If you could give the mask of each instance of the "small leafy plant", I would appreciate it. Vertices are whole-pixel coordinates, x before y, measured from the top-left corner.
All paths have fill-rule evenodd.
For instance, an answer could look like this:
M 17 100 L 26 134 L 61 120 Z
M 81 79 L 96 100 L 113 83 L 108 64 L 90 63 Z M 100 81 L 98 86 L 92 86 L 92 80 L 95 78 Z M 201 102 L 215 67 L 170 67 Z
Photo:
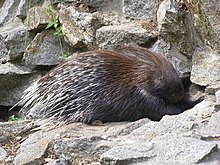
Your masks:
M 57 36 L 62 36 L 62 26 L 60 22 L 59 21 L 58 14 L 57 16 L 54 10 L 51 6 L 48 6 L 46 9 L 47 13 L 51 16 L 50 20 L 47 25 L 46 28 L 47 29 L 51 28 L 52 26 L 55 30 L 54 35 Z
M 61 56 L 63 60 L 66 60 L 67 58 L 67 53 L 64 53 L 63 50 L 62 42 L 60 37 L 63 35 L 62 32 L 62 26 L 60 22 L 59 23 L 59 18 L 55 11 L 52 7 L 51 5 L 46 8 L 46 12 L 50 15 L 50 20 L 47 25 L 46 28 L 46 29 L 53 28 L 55 29 L 55 32 L 52 34 L 59 37 L 59 41 L 62 54 Z
M 12 115 L 9 117 L 9 121 L 18 121 L 19 119 L 16 115 Z

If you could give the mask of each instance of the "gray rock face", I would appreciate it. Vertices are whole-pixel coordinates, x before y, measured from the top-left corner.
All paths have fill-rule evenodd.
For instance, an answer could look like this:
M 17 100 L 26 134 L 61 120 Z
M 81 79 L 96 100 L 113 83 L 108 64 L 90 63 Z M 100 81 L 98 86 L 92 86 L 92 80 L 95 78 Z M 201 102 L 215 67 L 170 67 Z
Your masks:
M 120 142 L 115 146 L 110 149 L 101 155 L 101 162 L 104 164 L 130 164 L 135 162 L 147 160 L 157 155 L 153 152 L 152 153 L 153 145 L 153 144 L 149 142 L 147 142 L 143 140 L 142 141 L 138 140 L 126 140 L 126 141 L 123 145 L 123 141 L 121 145 Z
M 81 4 L 85 4 L 93 11 L 114 11 L 119 13 L 122 14 L 122 10 L 124 3 L 124 2 L 120 0 L 121 1 L 117 0 L 91 0 L 93 1 L 89 0 L 80 0 L 77 2 L 83 3 Z
M 9 52 L 7 48 L 4 40 L 2 36 L 0 36 L 0 63 L 4 63 L 4 61 L 8 61 L 9 59 Z
M 30 129 L 31 128 L 26 125 L 31 122 L 29 121 L 19 121 L 17 122 L 4 122 L 6 123 L 2 122 L 0 124 L 0 144 L 4 144 L 6 141 L 11 140 L 15 138 L 23 133 Z
M 57 159 L 59 160 L 54 160 L 46 164 L 47 165 L 68 165 L 68 162 L 64 161 Z
M 20 0 L 20 1 L 17 12 L 16 11 L 16 16 L 20 18 L 21 19 L 25 19 L 26 17 L 26 10 L 28 7 L 28 1 L 26 0 Z
M 26 140 L 21 145 L 19 154 L 15 158 L 14 164 L 21 164 L 31 162 L 42 162 L 44 153 L 48 152 L 48 150 L 53 150 L 56 156 L 60 160 L 65 160 L 71 162 L 88 162 L 86 163 L 99 162 L 102 164 L 111 164 L 115 165 L 120 164 L 153 164 L 156 162 L 163 162 L 167 164 L 176 164 L 180 165 L 187 164 L 193 164 L 206 161 L 207 165 L 212 163 L 207 160 L 212 153 L 217 153 L 218 143 L 211 139 L 215 137 L 219 137 L 219 121 L 220 117 L 214 105 L 214 101 L 212 97 L 210 97 L 193 108 L 179 115 L 173 116 L 166 116 L 159 122 L 155 122 L 144 119 L 130 123 L 126 122 L 122 123 L 108 123 L 102 126 L 96 127 L 77 123 L 47 131 L 40 131 L 33 134 Z M 26 151 L 32 154 L 24 159 L 24 155 L 27 155 Z M 209 121 L 209 123 L 204 123 L 204 121 Z M 219 161 L 212 157 L 218 163 Z
M 9 50 L 9 54 L 10 60 L 12 60 L 20 58 L 23 54 L 26 47 L 25 43 L 28 43 L 30 38 L 29 37 L 31 36 L 27 35 L 26 34 L 26 27 L 20 23 L 19 22 L 15 22 L 7 25 L 7 28 L 0 28 L 0 35 L 4 38 L 6 46 Z
M 38 132 L 40 133 L 36 133 L 22 144 L 19 150 L 20 153 L 22 153 L 17 155 L 14 161 L 14 163 L 15 165 L 26 164 L 32 162 L 36 164 L 42 164 L 44 160 L 44 156 L 48 147 L 49 143 L 54 137 L 57 134 L 55 133 L 44 133 Z M 29 151 L 24 155 L 23 153 L 26 151 Z M 42 139 L 40 142 L 39 144 L 39 141 L 41 139 Z M 59 132 L 58 129 L 57 131 Z
M 71 19 L 71 15 L 69 14 L 68 10 L 74 10 L 74 9 L 70 7 L 68 9 L 63 6 L 62 5 L 60 11 L 59 9 L 59 14 L 60 20 L 62 24 L 62 31 L 64 38 L 64 40 L 72 46 L 75 47 L 79 47 L 83 46 L 83 40 L 84 38 L 83 33 L 79 28 L 73 21 L 68 21 Z
M 27 65 L 36 66 L 40 65 L 45 66 L 56 65 L 60 63 L 63 60 L 62 57 L 64 53 L 69 53 L 67 45 L 65 45 L 62 39 L 57 36 L 53 35 L 54 31 L 50 31 L 46 30 L 41 33 L 38 33 L 35 37 L 33 41 L 28 45 L 26 50 L 25 53 L 25 61 Z
M 0 98 L 0 105 L 3 106 L 14 106 L 21 98 L 23 91 L 33 82 L 39 79 L 42 76 L 39 74 L 31 74 L 31 70 L 26 67 L 12 64 L 11 63 L 7 63 L 5 64 L 0 64 L 0 91 L 1 89 Z
M 0 26 L 4 24 L 6 22 L 7 22 L 11 15 L 11 12 L 13 8 L 12 8 L 15 2 L 13 1 L 15 0 L 6 0 L 0 3 L 3 3 L 2 7 L 0 9 Z
M 169 43 L 169 47 L 165 48 L 167 52 L 168 56 L 174 66 L 178 71 L 181 77 L 185 77 L 190 75 L 189 74 L 191 70 L 191 59 L 196 47 L 195 30 L 190 13 L 188 13 L 184 10 L 181 10 L 177 4 L 176 1 L 170 0 L 165 0 L 163 1 L 162 1 L 158 9 L 157 14 L 158 28 L 161 36 L 165 42 Z
M 215 94 L 216 98 L 216 102 L 219 106 L 220 104 L 220 90 L 218 90 Z
M 195 53 L 193 56 L 193 62 L 191 74 L 191 81 L 197 84 L 204 86 L 206 86 L 210 84 L 213 84 L 215 81 L 220 80 L 220 54 L 208 48 L 206 48 L 202 51 L 200 50 L 196 52 Z
M 95 32 L 99 25 L 97 18 L 95 17 L 90 13 L 84 12 L 80 12 L 78 11 L 74 8 L 70 6 L 70 7 L 65 8 L 65 7 L 61 5 L 61 8 L 59 13 L 61 22 L 63 24 L 63 28 L 62 30 L 64 37 L 65 41 L 69 43 L 71 46 L 76 47 L 80 47 L 84 46 L 81 44 L 88 45 L 93 45 L 93 44 L 95 40 Z
M 0 163 L 3 164 L 3 162 L 5 159 L 7 155 L 7 153 L 1 146 L 0 148 Z
M 28 30 L 41 30 L 45 28 L 50 20 L 50 16 L 48 12 L 46 11 L 46 7 L 36 6 L 38 7 L 33 7 L 29 10 L 27 16 L 28 14 Z
M 208 0 L 194 0 L 196 1 L 190 3 L 186 3 L 190 12 L 191 12 L 194 18 L 194 24 L 200 36 L 205 44 L 216 50 L 220 53 L 220 9 L 220 5 L 218 0 L 206 1 Z
M 193 22 L 191 21 L 191 17 L 189 13 L 185 12 L 184 10 L 180 10 L 175 1 L 171 0 L 164 0 L 160 5 L 157 12 L 158 24 L 158 28 L 164 40 L 167 41 L 171 42 L 177 45 L 175 45 L 182 54 L 190 58 L 192 55 L 195 49 L 195 42 L 193 37 L 194 33 Z M 170 45 L 173 46 L 175 46 L 174 45 Z
M 168 159 L 170 163 L 175 164 L 189 164 L 198 163 L 205 159 L 206 157 L 212 153 L 217 151 L 217 144 L 208 142 L 202 141 L 201 140 L 188 137 L 182 137 L 178 135 L 174 134 L 166 134 L 166 135 L 159 137 L 154 140 L 153 141 L 155 145 L 154 146 L 154 150 L 157 155 L 158 159 L 162 161 L 167 161 Z
M 96 12 L 92 13 L 93 16 L 99 20 L 97 21 L 101 24 L 100 25 L 108 26 L 109 25 L 119 25 L 121 22 L 122 21 L 118 13 L 113 11 L 104 11 L 102 12 Z
M 42 76 L 39 74 L 31 74 L 31 70 L 28 68 L 24 66 L 19 65 L 15 65 L 11 63 L 8 62 L 4 64 L 0 64 L 0 89 L 1 93 L 0 94 L 0 105 L 3 106 L 14 106 L 20 99 L 24 90 L 33 82 L 39 79 Z
M 104 26 L 96 31 L 96 41 L 100 49 L 101 48 L 106 49 L 110 49 L 119 48 L 120 46 L 132 44 L 137 44 L 135 45 L 141 44 L 145 44 L 152 40 L 154 38 L 156 38 L 156 35 L 141 27 L 135 24 L 123 24 L 125 25 L 120 25 Z
M 141 0 L 143 1 L 137 0 L 124 0 L 124 3 L 123 12 L 126 16 L 131 17 L 137 17 L 143 19 L 155 19 L 156 17 L 157 10 L 160 2 L 159 0 Z

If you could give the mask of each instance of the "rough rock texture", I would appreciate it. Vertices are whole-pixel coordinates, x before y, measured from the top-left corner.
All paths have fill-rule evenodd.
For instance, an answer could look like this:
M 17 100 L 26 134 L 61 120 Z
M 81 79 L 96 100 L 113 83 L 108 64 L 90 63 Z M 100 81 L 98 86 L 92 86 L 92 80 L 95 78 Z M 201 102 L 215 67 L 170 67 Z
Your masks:
M 26 126 L 31 123 L 29 122 L 31 121 L 17 121 L 19 122 L 14 122 L 0 123 L 0 144 L 4 143 L 5 142 L 6 144 L 6 141 L 11 140 L 15 138 L 23 133 L 24 134 L 29 131 L 30 131 L 31 125 L 29 125 L 30 127 Z
M 80 0 L 77 2 L 87 5 L 92 12 L 95 11 L 114 11 L 119 13 L 122 14 L 122 10 L 124 3 L 124 1 L 118 0 L 91 0 L 93 1 L 89 0 Z
M 93 16 L 98 19 L 99 24 L 102 25 L 106 26 L 111 25 L 119 25 L 123 20 L 122 21 L 118 13 L 113 11 L 107 11 L 99 12 L 101 11 L 92 13 Z
M 0 11 L 0 26 L 6 22 L 7 22 L 7 21 L 10 17 L 11 12 L 14 2 L 15 4 L 14 0 L 6 0 L 0 3 L 2 4 Z
M 215 93 L 216 99 L 216 104 L 220 105 L 220 90 L 219 90 Z
M 26 18 L 26 14 L 28 6 L 29 5 L 27 0 L 20 0 L 20 2 L 18 6 L 18 9 L 16 13 L 16 17 L 18 17 L 23 20 Z
M 72 46 L 74 47 L 78 47 L 83 46 L 83 34 L 81 30 L 78 27 L 73 21 L 69 21 L 71 18 L 71 16 L 68 11 L 69 10 L 73 9 L 67 9 L 63 6 L 61 6 L 59 13 L 60 20 L 62 24 L 62 31 L 64 38 L 64 40 Z
M 0 105 L 7 106 L 12 106 L 16 104 L 20 99 L 22 95 L 22 92 L 32 83 L 40 78 L 41 76 L 42 75 L 38 74 L 31 73 L 31 70 L 25 66 L 17 65 L 15 65 L 8 62 L 4 64 L 0 64 L 0 92 L 1 90 L 0 97 Z
M 158 0 L 125 0 L 124 1 L 123 13 L 127 16 L 130 17 L 137 17 L 143 19 L 155 19 L 157 11 L 159 4 L 160 1 Z
M 186 4 L 188 8 L 192 14 L 194 18 L 194 24 L 196 28 L 204 43 L 213 48 L 219 52 L 220 52 L 220 4 L 218 0 L 206 1 L 208 0 L 191 0 L 186 3 Z
M 191 71 L 191 59 L 196 47 L 196 43 L 195 45 L 196 40 L 194 34 L 195 36 L 195 31 L 190 13 L 180 8 L 176 2 L 177 1 L 169 0 L 165 0 L 163 1 L 162 1 L 158 9 L 157 13 L 158 29 L 162 38 L 163 38 L 165 42 L 169 43 L 169 47 L 168 45 L 166 49 L 168 55 L 167 55 L 171 60 L 171 61 L 182 77 Z
M 4 40 L 2 36 L 0 36 L 0 63 L 4 63 L 4 60 L 6 63 L 9 59 L 9 52 L 7 48 Z
M 28 45 L 24 55 L 25 61 L 27 65 L 37 66 L 38 65 L 44 66 L 56 65 L 60 63 L 63 59 L 62 58 L 63 54 L 68 54 L 68 56 L 71 52 L 68 48 L 68 47 L 62 39 L 63 38 L 53 35 L 54 31 L 49 31 L 47 30 L 37 34 L 30 44 Z
M 28 30 L 41 30 L 45 28 L 50 20 L 50 16 L 51 17 L 49 13 L 47 12 L 45 7 L 38 6 L 36 7 L 32 7 L 28 12 L 28 23 L 27 21 L 28 26 Z
M 175 1 L 171 0 L 164 0 L 160 5 L 158 9 L 157 15 L 158 21 L 158 27 L 159 31 L 164 39 L 167 41 L 172 42 L 172 46 L 176 46 L 181 53 L 187 57 L 191 58 L 193 53 L 195 49 L 195 41 L 193 38 L 194 29 L 193 28 L 193 23 L 190 18 L 190 14 L 184 10 L 180 10 Z
M 135 24 L 123 24 L 125 25 L 120 25 L 104 26 L 96 31 L 96 41 L 99 47 L 99 48 L 106 49 L 111 49 L 118 48 L 123 45 L 131 44 L 135 44 L 137 45 L 149 43 L 151 41 L 156 38 L 156 35 L 141 27 Z
M 7 152 L 2 148 L 0 146 L 0 163 L 3 163 L 3 161 L 6 157 L 7 156 Z
M 152 164 L 149 162 L 165 162 L 168 164 L 191 164 L 203 162 L 210 163 L 206 160 L 213 159 L 212 153 L 214 154 L 218 152 L 219 135 L 219 112 L 215 107 L 213 97 L 210 97 L 192 109 L 187 111 L 182 114 L 175 116 L 166 116 L 159 122 L 154 122 L 147 119 L 143 119 L 132 123 L 125 122 L 119 123 L 108 123 L 103 126 L 90 126 L 78 123 L 47 131 L 39 131 L 29 136 L 20 146 L 19 153 L 15 159 L 14 164 L 24 164 L 30 162 L 40 163 L 48 156 L 44 154 L 52 150 L 53 152 L 59 160 L 65 160 L 68 162 L 100 162 L 103 164 L 134 164 L 142 162 L 144 164 Z M 27 158 L 24 156 L 30 154 Z
M 26 26 L 18 22 L 14 22 L 7 25 L 7 28 L 0 28 L 0 34 L 4 39 L 6 46 L 9 50 L 9 54 L 10 60 L 12 60 L 20 58 L 22 56 L 27 45 L 26 44 L 30 41 L 31 37 L 31 36 L 26 34 Z
M 69 43 L 70 45 L 74 47 L 79 47 L 83 45 L 81 44 L 88 45 L 93 45 L 95 40 L 95 32 L 99 25 L 97 18 L 92 15 L 91 13 L 85 12 L 80 12 L 75 9 L 75 8 L 71 6 L 66 8 L 63 6 L 61 6 L 60 13 L 60 18 L 61 22 L 63 25 L 63 33 L 65 41 Z
M 205 86 L 212 84 L 218 80 L 220 80 L 220 54 L 217 52 L 212 50 L 212 49 L 207 48 L 202 51 L 200 50 L 195 52 L 194 56 L 193 54 L 193 59 L 192 64 L 193 62 L 191 76 L 191 81 L 195 83 L 200 85 Z M 204 73 L 202 74 L 199 73 Z

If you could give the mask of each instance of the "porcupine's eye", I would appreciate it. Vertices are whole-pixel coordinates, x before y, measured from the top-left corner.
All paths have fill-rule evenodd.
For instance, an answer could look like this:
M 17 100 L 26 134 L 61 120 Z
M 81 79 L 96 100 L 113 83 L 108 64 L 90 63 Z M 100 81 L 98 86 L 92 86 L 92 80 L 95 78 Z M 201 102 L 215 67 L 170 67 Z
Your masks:
M 184 92 L 182 88 L 170 88 L 172 89 L 168 89 L 165 95 L 165 99 L 166 98 L 171 102 L 177 102 L 181 100 L 183 98 Z

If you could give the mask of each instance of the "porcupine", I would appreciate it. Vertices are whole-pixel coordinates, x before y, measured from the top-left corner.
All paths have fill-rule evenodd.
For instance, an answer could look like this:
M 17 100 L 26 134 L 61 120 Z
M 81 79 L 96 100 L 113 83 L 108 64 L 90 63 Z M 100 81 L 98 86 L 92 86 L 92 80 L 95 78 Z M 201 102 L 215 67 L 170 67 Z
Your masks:
M 124 48 L 116 50 L 98 50 L 81 53 L 74 58 L 55 67 L 37 82 L 26 90 L 19 104 L 23 105 L 21 111 L 26 114 L 30 118 L 33 111 L 38 112 L 38 118 L 50 118 L 56 121 L 65 121 L 66 123 L 81 122 L 90 124 L 94 121 L 108 122 L 129 121 L 135 121 L 142 118 L 148 118 L 155 121 L 159 121 L 164 115 L 176 115 L 186 110 L 191 108 L 201 100 L 192 101 L 186 99 L 183 85 L 177 73 L 171 63 L 163 56 L 152 52 L 145 48 L 137 46 L 128 46 Z

